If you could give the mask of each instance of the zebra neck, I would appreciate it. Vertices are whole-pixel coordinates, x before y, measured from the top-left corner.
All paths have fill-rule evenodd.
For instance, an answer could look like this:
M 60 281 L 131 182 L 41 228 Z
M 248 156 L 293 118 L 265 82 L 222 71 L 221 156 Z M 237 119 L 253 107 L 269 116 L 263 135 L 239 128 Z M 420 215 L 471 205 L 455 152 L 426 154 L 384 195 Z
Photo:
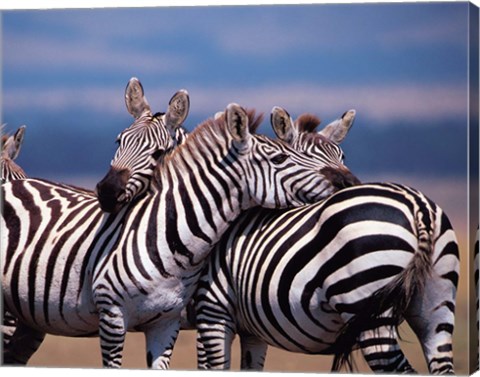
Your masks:
M 186 153 L 179 154 L 162 166 L 161 172 L 156 182 L 155 204 L 153 210 L 157 215 L 157 223 L 163 224 L 165 231 L 165 240 L 174 253 L 179 253 L 186 256 L 191 264 L 195 265 L 203 260 L 228 227 L 230 223 L 238 217 L 243 209 L 250 207 L 250 199 L 241 159 L 233 146 L 226 149 L 219 146 L 214 145 L 193 154 Z

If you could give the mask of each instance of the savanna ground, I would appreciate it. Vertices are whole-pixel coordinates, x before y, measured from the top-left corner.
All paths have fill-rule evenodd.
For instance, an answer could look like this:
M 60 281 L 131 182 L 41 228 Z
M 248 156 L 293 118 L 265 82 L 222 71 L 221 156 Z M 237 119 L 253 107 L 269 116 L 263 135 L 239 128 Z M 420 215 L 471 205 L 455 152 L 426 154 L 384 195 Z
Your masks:
M 473 290 L 469 284 L 471 261 L 467 239 L 467 209 L 468 205 L 466 183 L 457 181 L 414 179 L 404 177 L 389 179 L 382 180 L 401 182 L 420 189 L 441 206 L 448 214 L 456 231 L 460 246 L 461 262 L 461 270 L 457 300 L 456 319 L 454 338 L 454 360 L 457 374 L 469 374 L 473 364 L 470 355 L 474 355 L 476 343 Z M 39 350 L 30 361 L 29 366 L 96 368 L 101 367 L 100 347 L 98 338 L 67 338 L 48 335 Z M 329 372 L 332 361 L 332 356 L 303 355 L 291 353 L 270 347 L 267 356 L 265 370 L 272 372 Z M 194 370 L 196 366 L 195 331 L 181 331 L 173 353 L 171 368 L 178 370 Z M 131 369 L 146 368 L 144 338 L 142 333 L 128 333 L 124 352 L 123 367 Z M 421 348 L 416 338 L 407 325 L 403 324 L 400 328 L 402 348 L 413 366 L 422 374 L 428 373 Z M 240 363 L 238 338 L 233 344 L 232 365 L 234 370 L 238 370 Z M 355 361 L 359 372 L 371 372 L 359 353 L 355 353 Z

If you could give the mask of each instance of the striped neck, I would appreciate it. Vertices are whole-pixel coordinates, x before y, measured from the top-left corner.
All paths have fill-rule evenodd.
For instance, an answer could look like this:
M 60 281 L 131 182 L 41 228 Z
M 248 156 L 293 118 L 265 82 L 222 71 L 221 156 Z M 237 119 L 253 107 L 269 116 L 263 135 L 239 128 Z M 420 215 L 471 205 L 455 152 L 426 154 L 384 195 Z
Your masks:
M 250 205 L 250 199 L 248 193 L 248 187 L 245 177 L 243 164 L 242 151 L 235 147 L 235 143 L 223 124 L 221 120 L 213 120 L 209 119 L 188 135 L 188 143 L 181 144 L 165 157 L 156 168 L 153 183 L 154 188 L 161 189 L 167 184 L 174 184 L 181 194 L 197 188 L 189 186 L 196 183 L 207 185 L 201 190 L 210 192 L 212 190 L 222 195 L 227 201 L 232 202 L 236 197 L 241 209 L 247 209 Z
M 238 160 L 241 151 L 237 150 L 233 141 L 223 126 L 219 127 L 217 122 L 208 121 L 208 123 L 200 126 L 188 137 L 188 142 L 179 146 L 158 165 L 152 187 L 158 223 L 164 223 L 166 237 L 173 238 L 167 241 L 169 245 L 175 245 L 180 253 L 188 256 L 191 266 L 201 262 L 228 227 L 231 222 L 240 215 L 241 211 L 250 207 L 251 203 L 245 172 L 244 163 Z

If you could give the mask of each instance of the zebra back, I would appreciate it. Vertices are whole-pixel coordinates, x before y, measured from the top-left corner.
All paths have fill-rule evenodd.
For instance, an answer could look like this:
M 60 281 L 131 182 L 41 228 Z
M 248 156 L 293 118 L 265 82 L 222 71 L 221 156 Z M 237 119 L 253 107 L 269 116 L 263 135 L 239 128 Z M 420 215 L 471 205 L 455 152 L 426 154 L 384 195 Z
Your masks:
M 187 90 L 179 90 L 171 99 L 166 113 L 153 113 L 144 94 L 143 88 L 138 78 L 132 78 L 128 83 L 125 93 L 126 107 L 135 120 L 133 124 L 117 136 L 118 147 L 111 162 L 111 166 L 105 177 L 97 185 L 96 190 L 101 207 L 106 212 L 116 213 L 125 205 L 148 190 L 153 172 L 159 160 L 176 145 L 183 142 L 186 134 L 185 130 L 181 127 L 188 114 L 189 108 L 189 96 Z
M 24 138 L 26 126 L 21 126 L 12 136 L 2 135 L 1 140 L 0 172 L 1 176 L 1 182 L 3 183 L 15 179 L 22 179 L 26 178 L 26 174 L 22 168 L 13 161 L 18 157 Z

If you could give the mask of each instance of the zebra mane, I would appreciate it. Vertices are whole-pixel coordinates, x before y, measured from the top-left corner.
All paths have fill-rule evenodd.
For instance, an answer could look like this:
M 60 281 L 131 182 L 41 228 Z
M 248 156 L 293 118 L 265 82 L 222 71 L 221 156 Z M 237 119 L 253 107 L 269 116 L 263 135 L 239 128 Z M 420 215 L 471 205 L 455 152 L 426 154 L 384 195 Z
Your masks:
M 260 113 L 259 115 L 256 115 L 256 110 L 254 109 L 247 109 L 246 111 L 249 122 L 249 129 L 251 133 L 255 133 L 262 122 L 264 118 L 264 114 Z M 224 113 L 220 112 L 218 116 L 215 117 L 215 119 L 224 119 Z
M 253 109 L 247 109 L 247 114 L 249 122 L 249 129 L 251 133 L 256 133 L 258 129 L 258 128 L 262 122 L 264 117 L 264 113 L 258 113 L 260 114 L 256 115 L 256 111 Z
M 308 113 L 304 113 L 297 118 L 295 122 L 298 130 L 299 132 L 303 132 L 308 133 L 315 132 L 316 129 L 321 122 L 321 120 L 316 116 L 312 114 Z
M 197 160 L 204 155 L 212 154 L 211 150 L 219 145 L 223 147 L 230 142 L 232 138 L 227 130 L 225 116 L 207 119 L 194 129 L 189 135 L 187 141 L 175 148 L 169 153 L 165 155 L 155 169 L 153 181 L 161 185 L 161 180 L 162 172 L 166 169 L 166 165 L 170 165 L 182 170 L 186 168 L 188 169 L 190 165 L 187 160 L 190 159 Z M 247 115 L 249 120 L 249 129 L 251 133 L 255 133 L 263 119 L 263 114 L 256 115 L 256 111 L 252 109 L 247 111 Z

